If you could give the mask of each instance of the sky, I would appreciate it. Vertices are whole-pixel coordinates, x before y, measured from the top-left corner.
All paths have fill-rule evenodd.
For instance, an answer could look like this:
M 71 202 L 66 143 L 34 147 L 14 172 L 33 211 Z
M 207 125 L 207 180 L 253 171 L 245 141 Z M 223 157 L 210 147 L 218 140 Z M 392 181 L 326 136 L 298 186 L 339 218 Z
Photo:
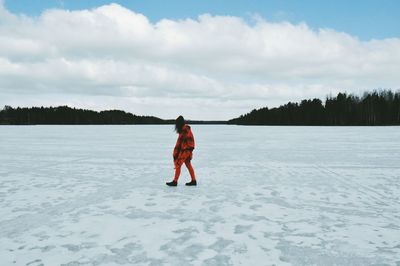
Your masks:
M 306 98 L 322 98 L 340 91 L 359 94 L 366 90 L 381 89 L 400 90 L 400 2 L 391 0 L 319 1 L 201 0 L 195 1 L 171 0 L 167 2 L 154 0 L 138 1 L 57 1 L 0 0 L 0 106 L 47 106 L 66 105 L 97 110 L 120 109 L 140 115 L 153 115 L 163 118 L 174 118 L 181 114 L 190 119 L 229 119 L 264 106 L 272 107 Z

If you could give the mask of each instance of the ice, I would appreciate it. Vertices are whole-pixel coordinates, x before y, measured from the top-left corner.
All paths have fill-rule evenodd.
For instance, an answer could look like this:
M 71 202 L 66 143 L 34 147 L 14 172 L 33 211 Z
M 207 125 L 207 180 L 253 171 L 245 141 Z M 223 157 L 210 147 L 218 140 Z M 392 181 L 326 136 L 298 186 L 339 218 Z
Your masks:
M 172 150 L 177 137 L 171 126 L 0 126 L 0 265 L 287 265 L 400 265 L 400 127 L 256 127 L 217 125 L 192 125 L 197 145 L 194 153 L 193 164 L 200 184 L 196 187 L 185 187 L 184 183 L 190 179 L 188 172 L 184 169 L 177 188 L 165 187 L 165 182 L 171 180 L 173 173 Z

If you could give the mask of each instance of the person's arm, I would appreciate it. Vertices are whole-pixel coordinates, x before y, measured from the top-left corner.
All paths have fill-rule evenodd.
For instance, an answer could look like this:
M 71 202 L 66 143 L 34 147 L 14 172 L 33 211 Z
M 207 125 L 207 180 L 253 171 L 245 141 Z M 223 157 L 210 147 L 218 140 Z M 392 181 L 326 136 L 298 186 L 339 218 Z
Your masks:
M 182 147 L 186 150 L 193 150 L 195 146 L 194 141 L 194 137 L 189 127 L 185 129 L 187 130 L 183 131 L 183 134 L 181 146 Z
M 182 138 L 182 134 L 179 134 L 179 136 L 176 143 L 175 148 L 174 146 L 173 156 L 174 162 L 177 159 L 181 148 Z

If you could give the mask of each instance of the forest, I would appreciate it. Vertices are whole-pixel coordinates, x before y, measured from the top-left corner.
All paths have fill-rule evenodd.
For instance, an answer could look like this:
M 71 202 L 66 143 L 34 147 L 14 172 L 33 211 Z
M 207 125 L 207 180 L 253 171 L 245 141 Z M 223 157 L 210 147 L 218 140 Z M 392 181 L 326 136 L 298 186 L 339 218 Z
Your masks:
M 250 112 L 239 117 L 228 121 L 203 121 L 187 120 L 191 124 L 224 124 L 247 125 L 318 125 L 341 126 L 353 126 L 364 125 L 368 126 L 379 125 L 400 125 L 400 91 L 396 92 L 389 90 L 366 92 L 360 97 L 356 95 L 344 93 L 338 93 L 337 96 L 327 96 L 324 103 L 320 99 L 314 98 L 295 103 L 290 102 L 281 106 L 273 108 L 264 107 L 259 109 L 255 109 Z M 72 108 L 67 106 L 51 107 L 21 107 L 14 108 L 10 106 L 5 106 L 0 112 L 0 124 L 7 125 L 66 124 L 174 124 L 174 119 L 165 120 L 152 116 L 139 116 L 120 110 L 95 111 L 83 109 Z
M 123 111 L 117 110 L 100 111 L 100 112 L 89 110 L 72 108 L 67 106 L 49 107 L 13 108 L 9 106 L 5 106 L 3 110 L 0 111 L 0 124 L 21 125 L 49 124 L 131 124 L 162 124 L 166 122 L 159 118 L 151 116 L 137 116 Z
M 249 125 L 321 125 L 344 126 L 363 125 L 367 126 L 378 125 L 400 125 L 400 92 L 393 92 L 390 90 L 382 90 L 380 91 L 365 92 L 362 97 L 351 94 L 343 93 L 338 93 L 337 96 L 328 96 L 324 103 L 319 99 L 313 99 L 303 100 L 299 103 L 294 103 L 290 102 L 275 108 L 270 109 L 267 107 L 255 109 L 249 113 L 228 121 L 228 124 Z

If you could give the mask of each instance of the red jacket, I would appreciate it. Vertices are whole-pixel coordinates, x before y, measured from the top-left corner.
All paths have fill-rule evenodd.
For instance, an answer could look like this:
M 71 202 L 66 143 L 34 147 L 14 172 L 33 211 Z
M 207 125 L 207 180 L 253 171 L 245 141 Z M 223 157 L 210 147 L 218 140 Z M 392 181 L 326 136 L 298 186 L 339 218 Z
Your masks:
M 192 135 L 191 129 L 189 125 L 185 124 L 182 129 L 182 132 L 180 133 L 175 146 L 173 153 L 174 161 L 178 158 L 180 153 L 184 151 L 193 151 L 195 147 L 195 143 L 193 133 Z

